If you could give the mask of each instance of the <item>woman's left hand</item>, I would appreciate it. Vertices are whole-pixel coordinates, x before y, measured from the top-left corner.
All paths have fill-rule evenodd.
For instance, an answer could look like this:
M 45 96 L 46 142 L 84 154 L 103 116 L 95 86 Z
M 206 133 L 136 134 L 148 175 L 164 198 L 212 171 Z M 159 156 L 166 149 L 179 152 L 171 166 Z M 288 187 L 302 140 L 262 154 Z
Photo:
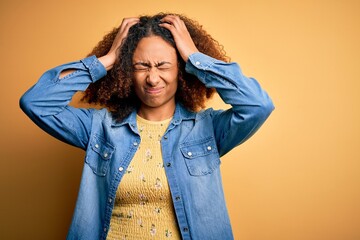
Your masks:
M 168 15 L 162 19 L 161 20 L 160 26 L 165 28 L 169 30 L 173 36 L 176 44 L 176 46 L 181 56 L 186 63 L 188 59 L 188 58 L 192 53 L 199 52 L 199 51 L 195 45 L 186 27 L 185 23 L 181 20 L 179 16 L 173 15 Z

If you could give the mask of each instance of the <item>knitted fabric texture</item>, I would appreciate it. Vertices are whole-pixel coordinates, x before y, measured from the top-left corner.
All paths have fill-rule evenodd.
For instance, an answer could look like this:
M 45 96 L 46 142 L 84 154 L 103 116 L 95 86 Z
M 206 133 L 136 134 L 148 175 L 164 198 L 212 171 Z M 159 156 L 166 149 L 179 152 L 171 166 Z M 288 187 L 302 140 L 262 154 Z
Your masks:
M 141 139 L 141 143 L 137 151 L 119 185 L 117 192 L 108 235 L 107 240 L 138 239 L 181 239 L 172 202 L 171 195 L 164 169 L 160 141 L 168 126 L 171 119 L 158 122 L 149 121 L 137 116 L 137 123 Z

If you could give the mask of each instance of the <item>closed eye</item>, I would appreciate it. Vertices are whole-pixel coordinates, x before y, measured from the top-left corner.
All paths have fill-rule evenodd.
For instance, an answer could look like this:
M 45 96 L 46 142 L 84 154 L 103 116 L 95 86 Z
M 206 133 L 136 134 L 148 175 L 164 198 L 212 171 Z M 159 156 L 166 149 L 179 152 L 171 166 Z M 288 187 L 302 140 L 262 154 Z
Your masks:
M 160 67 L 156 67 L 160 70 L 167 70 L 171 68 L 170 66 L 162 66 Z
M 134 71 L 138 72 L 145 71 L 149 71 L 153 66 L 151 64 L 143 62 L 138 62 L 134 64 L 133 65 Z M 168 70 L 172 68 L 172 64 L 170 62 L 165 62 L 165 61 L 158 63 L 153 67 L 155 67 L 159 70 L 163 71 Z
M 148 71 L 149 69 L 149 67 L 134 66 L 134 71 Z
M 151 67 L 149 64 L 141 62 L 137 63 L 136 62 L 133 66 L 134 70 L 137 71 L 148 71 Z
M 161 62 L 155 65 L 155 67 L 156 67 L 160 70 L 167 70 L 171 68 L 172 66 L 170 62 L 166 62 L 164 61 L 162 62 Z

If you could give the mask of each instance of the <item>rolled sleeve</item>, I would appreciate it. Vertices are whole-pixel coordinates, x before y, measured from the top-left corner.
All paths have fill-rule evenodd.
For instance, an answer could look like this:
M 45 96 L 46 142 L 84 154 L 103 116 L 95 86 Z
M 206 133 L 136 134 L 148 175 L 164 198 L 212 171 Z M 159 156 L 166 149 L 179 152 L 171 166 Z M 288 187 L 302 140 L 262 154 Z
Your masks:
M 108 73 L 102 63 L 98 60 L 96 56 L 91 56 L 81 60 L 81 61 L 88 70 L 91 78 L 92 82 L 95 82 L 103 77 Z

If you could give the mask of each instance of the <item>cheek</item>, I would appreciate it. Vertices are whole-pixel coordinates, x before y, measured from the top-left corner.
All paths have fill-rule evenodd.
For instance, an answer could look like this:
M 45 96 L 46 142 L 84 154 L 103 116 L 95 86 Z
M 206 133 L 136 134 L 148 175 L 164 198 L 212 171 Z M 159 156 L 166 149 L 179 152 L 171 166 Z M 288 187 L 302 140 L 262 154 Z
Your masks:
M 178 79 L 174 80 L 170 85 L 169 92 L 170 90 L 171 95 L 175 95 L 177 91 L 178 87 Z
M 169 82 L 171 82 L 173 84 L 178 82 L 178 71 L 177 69 L 172 71 L 167 72 L 167 76 L 166 76 Z
M 176 91 L 178 84 L 178 75 L 173 73 L 170 74 L 169 73 L 166 77 L 167 81 L 167 83 L 173 91 L 174 88 Z
M 144 75 L 140 73 L 134 73 L 133 78 L 133 86 L 134 84 L 135 88 L 141 86 L 143 83 L 145 78 L 141 75 Z
M 133 79 L 133 89 L 135 93 L 138 97 L 141 96 L 142 87 L 141 80 L 140 82 L 139 78 L 135 77 Z

